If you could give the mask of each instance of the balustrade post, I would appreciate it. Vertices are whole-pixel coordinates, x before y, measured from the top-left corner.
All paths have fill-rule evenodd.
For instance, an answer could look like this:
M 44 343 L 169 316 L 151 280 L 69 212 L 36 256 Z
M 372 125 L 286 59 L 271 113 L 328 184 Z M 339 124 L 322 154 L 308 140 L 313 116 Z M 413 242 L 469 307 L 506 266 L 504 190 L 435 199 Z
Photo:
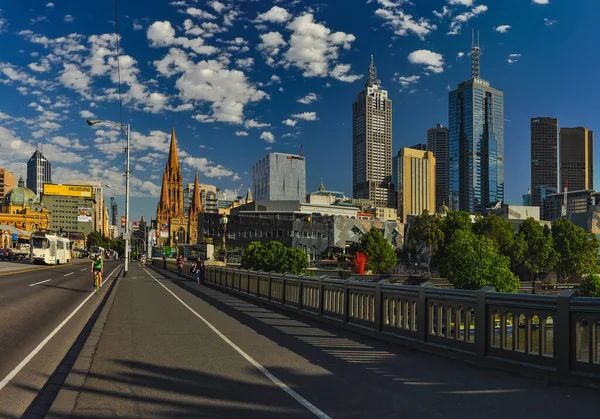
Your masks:
M 272 285 L 272 277 L 271 272 L 268 277 L 267 294 L 267 298 L 270 302 L 271 301 Z
M 427 338 L 428 328 L 428 321 L 429 311 L 427 306 L 426 289 L 430 287 L 434 287 L 435 285 L 429 282 L 426 282 L 421 284 L 419 288 L 417 308 L 415 313 L 411 313 L 412 316 L 416 316 L 417 335 L 419 340 L 422 342 L 425 342 Z
M 303 280 L 305 277 L 304 275 L 300 275 L 299 277 L 298 288 L 298 308 L 301 309 L 303 308 Z
M 283 273 L 282 276 L 281 298 L 281 304 L 284 305 L 285 305 L 286 301 L 286 278 L 285 280 L 286 273 Z
M 486 297 L 487 293 L 496 291 L 493 286 L 485 286 L 477 291 L 477 301 L 475 313 L 475 341 L 476 355 L 483 360 L 487 354 L 487 349 L 491 335 L 492 334 L 495 326 L 489 318 L 489 314 L 487 311 Z M 465 325 L 465 329 L 469 326 Z M 517 325 L 513 325 L 514 328 Z
M 318 301 L 319 307 L 318 311 L 320 316 L 323 316 L 324 312 L 324 303 L 325 299 L 324 294 L 324 290 L 323 279 L 327 279 L 327 275 L 323 275 L 319 277 L 319 286 L 318 288 L 319 292 Z
M 347 323 L 349 322 L 350 314 L 349 315 L 350 310 L 350 306 L 351 304 L 349 292 L 348 285 L 353 279 L 353 277 L 349 277 L 349 278 L 345 280 L 344 287 L 344 322 Z
M 382 306 L 381 289 L 381 285 L 384 280 L 382 279 L 377 282 L 375 286 L 374 307 L 375 317 L 374 319 L 375 323 L 375 327 L 377 331 L 382 331 Z
M 562 374 L 569 374 L 571 367 L 571 361 L 573 356 L 572 351 L 574 347 L 572 342 L 574 338 L 573 333 L 571 333 L 570 304 L 571 297 L 577 294 L 578 290 L 566 290 L 557 296 L 556 310 L 556 314 L 553 320 L 553 355 L 556 365 L 557 371 Z

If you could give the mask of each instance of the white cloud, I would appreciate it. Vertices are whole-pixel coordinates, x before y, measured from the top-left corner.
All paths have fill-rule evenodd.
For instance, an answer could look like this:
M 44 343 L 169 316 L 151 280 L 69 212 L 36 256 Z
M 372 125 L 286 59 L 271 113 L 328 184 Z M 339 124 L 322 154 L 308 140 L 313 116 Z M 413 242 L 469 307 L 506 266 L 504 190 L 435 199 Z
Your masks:
M 317 119 L 317 117 L 316 112 L 301 112 L 303 113 L 292 114 L 291 116 L 294 118 L 301 119 L 309 121 L 313 121 Z
M 72 23 L 74 20 L 73 16 L 69 14 L 65 15 L 63 20 L 68 23 Z
M 532 0 L 532 3 L 540 5 L 545 5 L 549 4 L 549 0 Z
M 303 97 L 297 100 L 297 102 L 304 104 L 309 104 L 314 102 L 318 100 L 318 98 L 319 98 L 317 94 L 312 92 L 310 93 L 309 93 Z
M 247 128 L 261 128 L 266 127 L 271 125 L 268 123 L 264 123 L 257 121 L 253 119 L 249 119 L 244 122 L 244 127 Z
M 188 48 L 198 54 L 212 54 L 218 51 L 216 48 L 208 45 L 204 45 L 204 40 L 200 38 L 189 39 L 185 37 L 176 37 L 174 29 L 169 21 L 156 21 L 147 29 L 147 37 L 151 42 L 151 47 L 164 47 L 178 45 Z
M 272 75 L 270 79 L 273 83 L 281 83 L 281 81 L 280 77 L 276 75 Z
M 544 24 L 547 26 L 551 26 L 557 23 L 557 21 L 556 20 L 552 20 L 548 18 L 544 18 Z
M 188 156 L 181 161 L 192 168 L 197 170 L 205 176 L 211 178 L 234 177 L 237 175 L 234 172 L 226 168 L 219 164 L 215 166 L 212 162 L 205 158 L 199 158 Z
M 86 119 L 95 117 L 95 114 L 87 110 L 83 110 L 79 112 L 81 117 Z
M 217 13 L 221 13 L 227 6 L 224 4 L 216 0 L 214 0 L 209 3 L 209 4 Z
M 246 69 L 250 69 L 254 64 L 254 59 L 251 57 L 247 57 L 249 58 L 237 59 L 236 62 L 236 66 L 242 68 Z
M 415 64 L 424 65 L 428 71 L 435 73 L 440 73 L 444 71 L 444 67 L 443 55 L 427 50 L 419 50 L 411 52 L 407 57 L 410 63 Z
M 440 19 L 442 19 L 447 16 L 448 16 L 452 13 L 452 9 L 448 8 L 447 6 L 443 6 L 442 11 L 433 11 L 433 14 Z
M 257 15 L 256 21 L 261 22 L 265 22 L 282 23 L 288 21 L 292 16 L 287 10 L 277 6 L 273 6 L 270 10 L 264 13 Z
M 46 16 L 39 16 L 35 18 L 30 18 L 29 20 L 31 24 L 34 24 L 42 21 L 46 21 L 47 22 L 48 20 Z
M 348 64 L 337 64 L 333 69 L 330 74 L 333 77 L 338 80 L 345 82 L 353 82 L 363 77 L 360 75 L 346 74 L 351 70 L 351 66 Z
M 142 25 L 136 20 L 134 20 L 133 23 L 133 30 L 135 31 L 139 31 L 143 29 L 143 25 Z
M 173 75 L 187 71 L 193 67 L 193 62 L 189 60 L 188 55 L 185 51 L 177 48 L 170 48 L 169 52 L 160 60 L 154 61 L 153 63 L 159 73 L 165 76 L 169 77 Z
M 61 136 L 54 136 L 48 140 L 50 143 L 69 149 L 84 150 L 89 148 L 88 146 L 82 145 L 78 139 L 74 139 L 72 140 L 68 138 Z
M 459 59 L 465 56 L 465 53 L 463 52 L 458 52 L 457 57 L 457 59 Z
M 437 26 L 425 18 L 415 19 L 412 15 L 405 13 L 402 9 L 398 8 L 396 4 L 390 5 L 383 4 L 383 8 L 380 8 L 375 11 L 375 15 L 385 21 L 384 25 L 390 27 L 396 35 L 403 36 L 413 33 L 423 40 L 428 34 L 437 29 Z
M 45 121 L 40 124 L 39 125 L 40 128 L 50 130 L 55 130 L 62 127 L 61 126 L 60 124 L 48 121 Z
M 285 119 L 287 120 L 283 120 L 282 123 L 288 126 L 294 127 L 297 123 L 297 121 L 292 119 Z
M 11 117 L 7 114 L 0 111 L 0 120 L 7 119 L 12 119 L 12 117 Z
M 7 26 L 7 20 L 5 18 L 1 18 L 0 16 L 0 33 L 2 33 L 5 29 Z
M 211 104 L 212 116 L 218 121 L 241 124 L 243 120 L 243 109 L 246 104 L 259 101 L 269 97 L 266 93 L 258 89 L 247 79 L 245 74 L 239 70 L 231 70 L 224 68 L 222 64 L 215 60 L 203 61 L 197 63 L 190 69 L 184 72 L 182 76 L 177 80 L 175 85 L 184 101 L 194 101 L 207 102 Z
M 199 122 L 204 123 L 209 123 L 216 122 L 216 119 L 208 115 L 202 114 L 197 114 L 192 117 L 195 119 Z
M 487 11 L 488 7 L 485 5 L 479 5 L 466 12 L 454 16 L 450 25 L 450 29 L 447 35 L 458 35 L 461 31 L 463 23 L 464 24 L 474 17 Z
M 226 26 L 233 26 L 233 24 L 236 18 L 239 14 L 239 11 L 231 9 L 224 16 L 223 20 L 223 24 Z
M 247 136 L 249 135 L 248 132 L 244 131 L 236 131 L 235 134 L 237 136 Z
M 216 19 L 216 16 L 210 13 L 194 7 L 190 7 L 186 9 L 185 13 L 186 13 L 191 16 L 198 17 L 196 18 L 211 19 Z
M 54 6 L 55 6 L 53 2 L 48 2 L 45 6 L 48 8 L 54 8 Z
M 454 5 L 458 5 L 469 6 L 469 7 L 473 5 L 474 0 L 448 0 L 448 4 Z
M 275 141 L 274 136 L 271 132 L 265 131 L 263 131 L 260 136 L 260 139 L 262 139 L 266 141 L 268 143 L 274 143 Z
M 354 77 L 346 75 L 350 68 L 346 63 L 343 67 L 336 66 L 335 73 L 329 71 L 329 67 L 338 59 L 340 46 L 344 49 L 349 49 L 356 38 L 354 35 L 341 32 L 333 32 L 322 24 L 314 22 L 312 13 L 307 13 L 296 18 L 286 26 L 292 33 L 289 43 L 289 47 L 284 56 L 284 63 L 286 67 L 292 65 L 303 71 L 303 77 L 322 77 L 330 75 L 344 81 Z
M 501 25 L 496 27 L 495 26 L 494 30 L 500 33 L 506 33 L 512 27 L 509 25 Z
M 277 55 L 280 51 L 280 47 L 287 45 L 282 35 L 278 32 L 273 31 L 266 34 L 260 34 L 261 42 L 258 46 L 258 50 L 263 51 L 270 55 Z
M 91 81 L 90 77 L 85 74 L 79 70 L 77 66 L 73 64 L 68 64 L 63 64 L 64 69 L 59 78 L 59 81 L 66 87 L 71 89 L 76 90 L 83 94 L 89 89 Z
M 404 87 L 407 87 L 413 84 L 415 84 L 420 80 L 421 76 L 416 75 L 408 76 L 401 76 L 400 77 L 398 73 L 395 73 L 393 79 L 395 81 L 399 83 Z
M 51 68 L 50 62 L 47 58 L 43 58 L 38 65 L 38 63 L 31 63 L 27 66 L 32 70 L 38 72 L 46 72 L 50 70 Z
M 522 54 L 518 53 L 511 53 L 513 54 L 509 54 L 507 60 L 509 64 L 517 63 Z

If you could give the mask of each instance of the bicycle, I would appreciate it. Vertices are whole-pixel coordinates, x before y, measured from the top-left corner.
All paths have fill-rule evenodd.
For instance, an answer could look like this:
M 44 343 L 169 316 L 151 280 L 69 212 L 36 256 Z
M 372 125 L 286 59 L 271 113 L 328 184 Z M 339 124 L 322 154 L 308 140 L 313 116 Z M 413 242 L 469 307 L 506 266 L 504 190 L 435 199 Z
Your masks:
M 100 279 L 100 275 L 101 271 L 97 270 L 94 270 L 93 273 L 94 278 L 95 292 L 98 293 L 99 293 L 99 289 L 101 286 Z

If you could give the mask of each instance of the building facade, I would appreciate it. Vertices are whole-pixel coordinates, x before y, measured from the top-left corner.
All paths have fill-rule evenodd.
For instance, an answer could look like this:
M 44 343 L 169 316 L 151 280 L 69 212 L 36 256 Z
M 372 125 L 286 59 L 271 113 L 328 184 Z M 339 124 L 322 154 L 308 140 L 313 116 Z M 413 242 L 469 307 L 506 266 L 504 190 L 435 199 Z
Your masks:
M 425 209 L 430 213 L 435 213 L 436 209 L 436 159 L 431 151 L 425 151 L 415 150 L 408 148 L 402 148 L 393 159 L 393 178 L 394 190 L 397 197 L 397 214 L 401 222 L 405 223 L 410 215 L 420 215 Z
M 0 214 L 0 230 L 5 230 L 7 226 L 13 228 L 24 231 L 29 232 L 37 231 L 39 229 L 48 229 L 50 222 L 50 212 L 42 205 L 33 191 L 25 186 L 24 180 L 20 178 L 16 187 L 7 192 L 3 199 L 2 206 L 2 211 Z
M 481 78 L 479 61 L 480 53 L 479 45 L 474 45 L 471 52 L 472 60 L 472 78 L 458 85 L 458 88 L 449 93 L 449 124 L 448 157 L 449 207 L 454 210 L 462 210 L 472 213 L 480 213 L 490 206 L 504 200 L 504 100 L 502 91 L 492 88 L 489 82 Z
M 306 198 L 306 184 L 305 157 L 300 155 L 277 153 L 272 153 L 261 158 L 258 162 L 253 165 L 252 172 L 252 187 L 254 199 L 259 200 L 271 200 L 275 201 L 284 200 L 297 200 L 304 202 Z
M 4 168 L 0 168 L 0 208 L 1 210 L 2 201 L 6 193 L 17 186 L 17 180 L 15 174 L 8 170 Z
M 448 196 L 448 128 L 444 127 L 440 124 L 436 124 L 434 128 L 427 129 L 427 150 L 433 152 L 435 158 L 436 164 L 436 208 L 439 208 L 444 205 L 447 205 L 449 201 Z
M 531 139 L 531 192 L 536 191 L 543 187 L 557 188 L 558 180 L 558 119 L 550 117 L 537 117 L 531 119 L 530 131 Z M 539 193 L 533 193 L 531 196 L 531 205 L 538 206 L 542 206 Z
M 60 195 L 47 195 L 43 194 L 42 202 L 52 215 L 49 228 L 52 231 L 59 233 L 66 233 L 77 232 L 82 233 L 86 238 L 93 230 L 93 212 L 89 214 L 82 210 L 84 208 L 92 208 L 93 202 L 93 198 L 80 197 Z
M 110 206 L 111 204 L 110 213 L 110 225 L 117 226 L 119 225 L 119 221 L 118 206 L 115 197 L 111 197 L 110 200 Z
M 388 91 L 381 89 L 381 83 L 377 77 L 372 55 L 368 73 L 368 79 L 364 89 L 358 95 L 357 100 L 353 103 L 352 114 L 352 126 L 353 140 L 352 144 L 353 166 L 353 199 L 366 199 L 375 201 L 377 206 L 386 207 L 391 207 L 393 202 L 391 186 L 392 166 L 392 102 L 388 97 Z
M 51 164 L 39 150 L 36 150 L 27 162 L 27 187 L 35 193 L 39 200 L 43 191 L 43 184 L 52 182 L 51 171 Z
M 202 238 L 198 229 L 199 221 L 203 213 L 199 192 L 198 174 L 196 173 L 192 203 L 187 214 L 184 211 L 183 181 L 178 160 L 175 131 L 173 126 L 171 137 L 170 148 L 166 166 L 163 174 L 161 194 L 157 209 L 158 245 L 175 246 L 179 244 L 196 244 L 201 242 Z
M 559 192 L 564 187 L 568 185 L 568 189 L 575 191 L 593 189 L 593 169 L 594 159 L 593 132 L 584 127 L 578 127 L 574 128 L 560 128 L 560 182 Z
M 219 190 L 215 185 L 199 184 L 201 202 L 205 213 L 218 213 L 219 208 L 218 201 L 219 201 L 218 196 Z M 192 203 L 194 195 L 194 184 L 188 184 L 184 189 L 184 213 L 187 214 Z
M 593 190 L 582 190 L 578 191 L 567 191 L 566 208 L 565 205 L 564 193 L 560 192 L 547 195 L 543 203 L 542 214 L 542 219 L 552 222 L 564 216 L 569 218 L 575 214 L 585 213 L 600 202 L 600 194 Z

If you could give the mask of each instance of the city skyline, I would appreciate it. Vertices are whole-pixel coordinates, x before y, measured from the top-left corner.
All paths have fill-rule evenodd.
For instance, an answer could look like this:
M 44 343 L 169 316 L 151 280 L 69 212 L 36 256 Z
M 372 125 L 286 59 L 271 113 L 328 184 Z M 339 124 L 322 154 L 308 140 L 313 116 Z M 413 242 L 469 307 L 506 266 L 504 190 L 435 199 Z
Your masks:
M 438 123 L 447 126 L 447 87 L 457 85 L 469 71 L 468 49 L 473 27 L 481 29 L 482 65 L 485 77 L 505 92 L 507 99 L 505 110 L 506 203 L 518 203 L 530 184 L 529 119 L 541 114 L 559 117 L 563 126 L 585 126 L 594 131 L 599 106 L 580 97 L 595 97 L 598 88 L 592 71 L 598 55 L 583 33 L 600 10 L 600 5 L 590 3 L 575 9 L 551 0 L 545 5 L 513 0 L 496 4 L 479 0 L 465 5 L 441 0 L 416 5 L 377 1 L 356 4 L 355 14 L 341 13 L 335 2 L 309 10 L 311 3 L 280 2 L 275 6 L 252 2 L 235 5 L 222 1 L 223 8 L 209 1 L 182 6 L 156 5 L 141 9 L 136 1 L 121 4 L 120 15 L 124 104 L 124 121 L 132 123 L 132 220 L 152 216 L 160 191 L 160 167 L 164 167 L 170 126 L 177 126 L 184 183 L 191 183 L 198 168 L 201 182 L 230 190 L 251 183 L 251 165 L 270 150 L 296 154 L 302 143 L 307 160 L 307 190 L 317 189 L 321 176 L 331 188 L 352 194 L 351 133 L 349 107 L 365 80 L 365 64 L 371 54 L 375 56 L 380 80 L 394 102 L 392 155 L 403 147 L 426 142 L 426 130 Z M 14 4 L 2 5 L 0 37 L 9 48 L 1 59 L 0 79 L 5 93 L 0 101 L 0 140 L 9 145 L 0 151 L 0 166 L 19 174 L 18 161 L 26 161 L 38 142 L 44 144 L 44 153 L 53 163 L 53 181 L 61 183 L 92 179 L 116 186 L 109 194 L 116 195 L 120 210 L 124 208 L 122 166 L 119 135 L 107 126 L 91 129 L 84 124 L 86 116 L 119 120 L 113 80 L 113 10 L 109 7 L 46 7 L 43 2 L 25 11 Z M 317 61 L 307 58 L 293 40 L 300 37 L 324 48 Z M 573 66 L 557 58 L 566 55 L 591 56 L 591 66 Z M 185 81 L 196 87 L 212 85 L 221 93 L 202 98 L 199 90 L 181 90 Z M 215 77 L 209 81 L 202 79 L 200 70 L 209 65 Z M 389 17 L 399 14 L 410 15 L 411 27 Z M 545 64 L 536 71 L 534 63 Z

